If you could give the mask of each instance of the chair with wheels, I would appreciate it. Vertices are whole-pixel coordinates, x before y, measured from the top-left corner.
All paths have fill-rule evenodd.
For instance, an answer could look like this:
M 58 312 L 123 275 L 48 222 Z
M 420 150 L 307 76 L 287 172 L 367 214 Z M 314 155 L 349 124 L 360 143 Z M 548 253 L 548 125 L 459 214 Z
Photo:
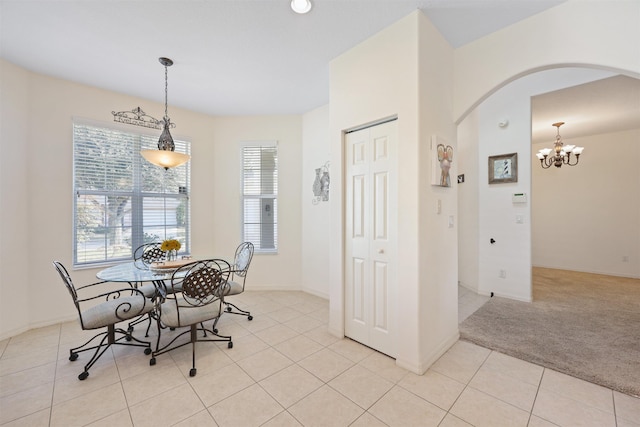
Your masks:
M 142 264 L 146 269 L 152 263 L 166 260 L 166 252 L 161 249 L 162 242 L 154 242 L 152 243 L 147 243 L 140 246 L 134 251 L 134 262 Z M 154 298 L 158 292 L 158 283 L 148 283 L 140 286 L 136 283 L 131 284 L 149 298 Z M 133 332 L 135 325 L 139 324 L 146 320 L 148 320 L 147 328 L 145 333 L 145 337 L 149 337 L 149 331 L 152 323 L 151 314 L 150 312 L 148 316 L 141 316 L 128 324 L 128 332 Z
M 82 351 L 96 350 L 77 379 L 84 380 L 89 376 L 89 370 L 111 345 L 122 345 L 144 347 L 144 354 L 151 354 L 151 343 L 139 340 L 132 336 L 130 332 L 117 328 L 116 324 L 151 312 L 155 307 L 154 301 L 135 288 L 113 289 L 113 285 L 123 286 L 114 282 L 102 281 L 78 287 L 75 287 L 69 274 L 64 266 L 58 260 L 53 263 L 72 298 L 78 312 L 81 328 L 87 330 L 105 329 L 80 346 L 70 349 L 69 361 L 76 361 Z M 121 335 L 118 339 L 115 335 Z M 97 345 L 91 345 L 97 341 Z
M 250 322 L 253 318 L 250 312 L 241 309 L 235 305 L 227 301 L 226 297 L 238 295 L 244 292 L 247 273 L 251 262 L 254 251 L 254 245 L 250 242 L 243 242 L 236 249 L 234 260 L 234 264 L 231 270 L 228 284 L 229 286 L 225 288 L 224 301 L 225 306 L 228 313 L 246 316 Z
M 173 274 L 167 290 L 166 299 L 159 307 L 157 319 L 159 331 L 155 350 L 150 361 L 150 365 L 156 365 L 156 356 L 189 344 L 192 344 L 192 367 L 188 375 L 195 376 L 197 371 L 195 364 L 197 342 L 227 342 L 228 349 L 233 347 L 232 337 L 220 335 L 212 329 L 207 329 L 203 322 L 213 320 L 215 324 L 223 312 L 223 299 L 219 296 L 224 294 L 231 268 L 228 262 L 218 259 L 211 259 L 189 263 L 177 269 Z M 173 328 L 189 328 L 161 346 L 161 330 L 166 327 Z M 189 341 L 176 343 L 185 335 L 189 336 Z M 204 332 L 204 336 L 199 338 L 198 330 Z M 213 334 L 212 338 L 207 338 L 207 332 Z
M 147 265 L 157 261 L 162 261 L 166 259 L 166 252 L 161 249 L 162 243 L 160 242 L 155 242 L 151 243 L 147 243 L 140 246 L 134 251 L 134 261 L 140 261 Z

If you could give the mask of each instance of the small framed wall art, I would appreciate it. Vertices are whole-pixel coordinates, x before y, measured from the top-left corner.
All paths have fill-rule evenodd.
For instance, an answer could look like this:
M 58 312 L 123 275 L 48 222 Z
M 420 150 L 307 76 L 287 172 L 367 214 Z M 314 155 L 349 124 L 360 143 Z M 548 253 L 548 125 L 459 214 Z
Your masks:
M 489 156 L 488 161 L 488 184 L 507 183 L 518 182 L 517 153 L 512 153 L 508 154 L 492 156 Z

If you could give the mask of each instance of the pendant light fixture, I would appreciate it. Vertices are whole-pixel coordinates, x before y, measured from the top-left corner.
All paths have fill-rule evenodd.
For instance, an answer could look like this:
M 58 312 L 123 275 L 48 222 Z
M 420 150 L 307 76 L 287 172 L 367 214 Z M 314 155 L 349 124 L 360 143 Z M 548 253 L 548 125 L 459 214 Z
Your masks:
M 566 122 L 558 122 L 551 125 L 557 128 L 557 134 L 553 148 L 545 148 L 540 150 L 536 155 L 539 160 L 540 160 L 542 168 L 547 169 L 553 165 L 558 168 L 564 165 L 574 166 L 578 164 L 580 155 L 584 149 L 584 147 L 580 147 L 573 145 L 564 145 L 558 130 Z M 571 153 L 575 154 L 575 162 L 572 163 Z
M 163 129 L 158 142 L 158 150 L 150 149 L 141 150 L 141 155 L 148 161 L 153 164 L 167 169 L 179 166 L 187 162 L 191 157 L 187 154 L 175 152 L 175 145 L 169 129 L 173 126 L 167 113 L 168 97 L 168 67 L 173 65 L 173 60 L 160 56 L 159 61 L 165 68 L 165 111 L 163 119 Z

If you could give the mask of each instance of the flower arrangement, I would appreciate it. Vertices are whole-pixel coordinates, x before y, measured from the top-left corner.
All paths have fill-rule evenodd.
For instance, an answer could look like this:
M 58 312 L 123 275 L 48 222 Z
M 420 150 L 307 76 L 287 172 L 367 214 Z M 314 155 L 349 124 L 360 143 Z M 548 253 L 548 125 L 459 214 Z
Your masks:
M 165 251 L 169 251 L 173 250 L 178 251 L 181 247 L 181 245 L 179 241 L 175 239 L 167 239 L 169 240 L 164 240 L 161 245 L 161 250 Z

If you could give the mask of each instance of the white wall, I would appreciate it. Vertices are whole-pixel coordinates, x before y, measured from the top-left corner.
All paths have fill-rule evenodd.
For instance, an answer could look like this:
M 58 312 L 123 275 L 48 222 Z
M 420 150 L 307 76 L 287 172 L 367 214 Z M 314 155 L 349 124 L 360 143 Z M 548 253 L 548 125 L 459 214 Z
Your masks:
M 458 192 L 458 279 L 460 285 L 479 293 L 479 235 L 480 231 L 479 212 L 479 188 L 481 184 L 479 178 L 479 170 L 480 166 L 478 140 L 478 112 L 476 108 L 458 125 L 457 132 L 458 151 L 457 160 L 457 174 L 464 174 L 464 183 L 457 184 Z
M 524 193 L 530 198 L 531 176 L 530 143 L 531 139 L 530 100 L 525 79 L 521 79 L 502 88 L 478 107 L 478 198 L 479 202 L 478 211 L 479 230 L 478 237 L 478 292 L 485 295 L 493 292 L 497 295 L 525 301 L 531 301 L 531 255 L 530 232 L 530 202 L 523 204 L 513 204 L 512 193 Z M 517 166 L 518 182 L 512 183 L 488 184 L 488 156 L 517 153 L 518 159 Z M 509 125 L 501 129 L 497 123 L 504 118 L 509 120 Z M 499 278 L 500 269 L 506 272 L 506 278 Z M 516 223 L 516 216 L 521 216 L 523 224 Z M 491 238 L 495 240 L 494 244 L 489 243 Z
M 630 130 L 579 138 L 571 138 L 567 127 L 560 129 L 564 144 L 584 146 L 585 150 L 577 166 L 545 169 L 534 165 L 533 174 L 533 265 L 538 266 L 636 278 L 640 278 L 640 167 L 640 129 Z M 534 144 L 532 152 L 552 146 L 553 136 L 548 143 Z M 611 156 L 611 149 L 617 154 L 614 161 L 605 160 Z
M 21 332 L 27 329 L 30 314 L 29 297 L 29 279 L 32 268 L 29 258 L 29 223 L 27 214 L 29 203 L 28 147 L 29 129 L 28 115 L 29 75 L 21 69 L 5 61 L 0 58 L 0 153 L 0 229 L 0 339 L 9 336 L 9 331 Z
M 445 189 L 430 186 L 430 152 L 429 147 L 431 135 L 438 134 L 455 145 L 455 136 L 450 116 L 452 51 L 422 13 L 414 12 L 331 62 L 330 117 L 332 164 L 334 170 L 341 170 L 343 162 L 342 131 L 396 115 L 398 119 L 398 196 L 397 277 L 391 281 L 396 291 L 395 327 L 396 363 L 415 372 L 422 372 L 457 339 L 456 268 L 447 268 L 456 264 L 457 241 L 455 230 L 446 229 L 448 215 L 455 215 L 456 207 L 455 188 Z M 344 334 L 343 289 L 343 183 L 341 175 L 337 174 L 336 179 L 332 179 L 332 194 L 337 194 L 331 205 L 331 239 L 330 330 L 337 335 Z M 434 208 L 438 196 L 443 200 L 443 215 L 437 218 Z
M 495 90 L 512 80 L 532 72 L 560 66 L 584 66 L 622 71 L 629 75 L 640 79 L 640 27 L 638 21 L 640 14 L 640 2 L 635 0 L 599 1 L 568 0 L 568 1 L 459 48 L 455 50 L 454 77 L 454 119 L 457 123 L 469 112 Z
M 111 112 L 140 106 L 150 114 L 161 113 L 163 106 L 149 101 L 31 73 L 2 61 L 2 194 L 2 242 L 3 264 L 0 279 L 2 318 L 0 340 L 28 329 L 75 317 L 69 296 L 50 263 L 57 258 L 70 269 L 72 257 L 72 117 L 82 117 L 113 124 Z M 173 137 L 187 136 L 192 140 L 192 250 L 194 254 L 231 258 L 241 238 L 239 189 L 240 185 L 240 153 L 237 142 L 248 140 L 279 140 L 280 177 L 279 200 L 279 255 L 255 255 L 247 281 L 247 288 L 301 289 L 301 221 L 300 194 L 302 120 L 300 116 L 212 117 L 170 107 L 169 112 L 177 126 Z M 95 281 L 96 269 L 70 271 L 77 284 Z M 14 205 L 13 211 L 4 207 Z
M 459 279 L 464 286 L 485 295 L 493 292 L 497 295 L 527 301 L 531 301 L 531 264 L 532 220 L 531 207 L 538 204 L 538 194 L 532 194 L 531 171 L 541 169 L 532 159 L 531 140 L 531 96 L 611 76 L 606 71 L 574 68 L 565 68 L 544 71 L 525 76 L 501 88 L 490 96 L 459 124 L 458 130 L 461 157 L 460 164 L 465 166 L 459 172 L 465 174 L 465 183 L 460 185 L 460 216 L 462 225 L 460 231 L 460 256 Z M 488 156 L 518 152 L 518 183 L 488 184 Z M 528 200 L 527 204 L 513 204 L 511 199 L 512 193 L 526 193 Z M 497 123 L 505 118 L 509 121 L 508 127 L 500 128 Z M 522 216 L 523 224 L 516 223 L 516 215 Z M 506 278 L 500 278 L 500 270 L 505 270 Z M 491 237 L 496 240 L 496 244 L 490 244 Z
M 418 156 L 419 160 L 418 177 L 419 217 L 418 235 L 419 291 L 418 295 L 420 355 L 420 371 L 431 365 L 458 338 L 458 290 L 457 286 L 458 256 L 458 211 L 456 178 L 458 169 L 456 130 L 452 122 L 453 66 L 453 50 L 424 14 L 418 12 L 419 64 L 418 72 L 419 108 L 418 113 L 419 133 Z M 432 144 L 432 135 L 436 135 L 453 148 L 454 152 L 450 171 L 451 187 L 431 186 L 432 159 L 438 155 Z M 413 207 L 411 199 L 407 199 L 401 210 Z M 414 232 L 407 228 L 403 231 L 410 236 Z M 436 212 L 439 203 L 442 212 Z M 436 166 L 436 175 L 441 170 Z
M 303 115 L 302 180 L 301 199 L 302 221 L 302 252 L 301 256 L 302 268 L 302 287 L 305 291 L 329 299 L 329 255 L 331 251 L 329 236 L 330 222 L 330 205 L 337 195 L 334 182 L 330 186 L 329 201 L 321 201 L 313 203 L 314 196 L 312 189 L 315 178 L 315 170 L 324 166 L 330 159 L 329 126 L 329 106 L 325 105 Z M 340 169 L 335 167 L 329 167 L 331 179 L 338 174 Z

